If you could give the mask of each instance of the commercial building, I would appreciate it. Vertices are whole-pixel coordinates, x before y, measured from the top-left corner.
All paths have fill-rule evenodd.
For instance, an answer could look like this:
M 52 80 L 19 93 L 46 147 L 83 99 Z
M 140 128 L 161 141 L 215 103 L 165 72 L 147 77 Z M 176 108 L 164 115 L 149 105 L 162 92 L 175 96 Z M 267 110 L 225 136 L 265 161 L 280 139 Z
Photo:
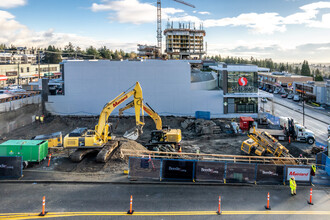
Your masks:
M 322 105 L 326 105 L 330 106 L 329 99 L 330 93 L 329 95 L 330 81 L 329 79 L 327 82 L 318 82 L 310 81 L 306 83 L 296 82 L 293 83 L 294 93 L 297 94 L 311 102 L 315 102 Z
M 140 58 L 147 59 L 155 59 L 159 57 L 160 57 L 160 48 L 156 46 L 150 45 L 144 45 L 138 44 L 138 52 L 137 56 Z
M 243 115 L 257 117 L 258 107 L 257 66 L 221 65 L 212 67 L 217 71 L 209 72 L 203 72 L 196 70 L 191 70 L 191 65 L 189 61 L 179 60 L 154 60 L 132 61 L 111 61 L 107 60 L 91 61 L 64 61 L 61 65 L 64 83 L 64 95 L 60 96 L 50 96 L 49 101 L 46 105 L 47 110 L 53 114 L 64 115 L 99 115 L 104 105 L 105 104 L 133 85 L 136 81 L 140 82 L 143 91 L 144 101 L 151 105 L 153 109 L 161 115 L 188 116 L 194 116 L 196 111 L 207 111 L 211 113 L 211 117 L 238 117 Z M 126 114 L 133 114 L 135 110 L 128 110 Z M 114 109 L 114 115 L 118 113 L 118 109 Z M 239 84 L 242 77 L 243 79 L 243 84 Z
M 216 70 L 218 74 L 218 84 L 219 88 L 223 90 L 223 100 L 224 114 L 237 114 L 246 113 L 251 114 L 255 117 L 259 110 L 258 105 L 258 98 L 262 96 L 259 94 L 258 85 L 258 70 L 265 70 L 265 68 L 258 68 L 258 66 L 252 65 L 231 65 L 221 64 L 216 67 L 212 66 L 209 68 Z
M 190 22 L 188 25 L 183 23 L 179 23 L 179 28 L 173 28 L 173 24 L 167 23 L 167 29 L 164 30 L 164 34 L 166 38 L 166 46 L 165 53 L 172 59 L 191 59 L 196 58 L 201 59 L 205 53 L 204 46 L 204 42 L 205 32 L 201 26 L 199 30 L 194 27 L 190 27 Z
M 304 76 L 291 74 L 279 72 L 266 73 L 264 72 L 260 73 L 259 71 L 258 78 L 259 84 L 262 88 L 267 89 L 271 89 L 274 91 L 277 87 L 282 89 L 283 87 L 283 90 L 292 91 L 294 82 L 302 82 L 306 83 L 309 81 L 313 81 L 313 77 Z
M 38 78 L 39 78 L 39 68 L 40 70 L 40 77 L 42 77 L 57 78 L 61 76 L 60 69 L 60 65 L 58 64 L 42 64 L 38 65 L 26 64 L 0 64 L 0 87 L 4 87 L 9 85 L 12 84 L 27 84 L 32 81 Z

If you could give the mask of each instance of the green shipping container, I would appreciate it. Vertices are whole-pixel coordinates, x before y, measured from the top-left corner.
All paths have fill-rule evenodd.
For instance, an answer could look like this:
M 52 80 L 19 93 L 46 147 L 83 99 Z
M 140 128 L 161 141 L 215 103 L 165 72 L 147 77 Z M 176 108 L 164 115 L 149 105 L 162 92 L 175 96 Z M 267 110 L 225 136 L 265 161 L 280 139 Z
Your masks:
M 0 145 L 0 156 L 21 156 L 23 157 L 23 161 L 32 162 L 39 162 L 46 158 L 48 154 L 48 141 L 42 140 L 8 140 Z

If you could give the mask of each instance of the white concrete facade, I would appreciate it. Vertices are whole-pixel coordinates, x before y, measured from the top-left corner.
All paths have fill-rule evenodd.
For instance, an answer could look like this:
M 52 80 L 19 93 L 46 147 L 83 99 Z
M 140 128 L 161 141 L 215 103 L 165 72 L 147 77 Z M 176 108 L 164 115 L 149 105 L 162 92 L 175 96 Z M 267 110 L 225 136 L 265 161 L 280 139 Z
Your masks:
M 211 117 L 221 117 L 223 114 L 223 92 L 220 90 L 196 90 L 196 88 L 205 88 L 205 85 L 201 86 L 193 86 L 191 82 L 191 70 L 190 65 L 187 61 L 179 60 L 170 60 L 166 61 L 162 60 L 132 61 L 118 61 L 101 60 L 97 61 L 67 61 L 63 63 L 64 67 L 64 96 L 49 96 L 49 101 L 46 105 L 47 110 L 53 114 L 60 115 L 99 115 L 104 105 L 124 91 L 139 81 L 142 87 L 144 99 L 155 111 L 161 115 L 190 116 L 194 116 L 196 111 L 211 111 Z M 125 106 L 126 102 L 115 109 L 112 115 L 118 115 L 118 109 Z M 128 111 L 124 114 L 132 114 L 134 111 Z M 133 100 L 130 97 L 129 101 Z

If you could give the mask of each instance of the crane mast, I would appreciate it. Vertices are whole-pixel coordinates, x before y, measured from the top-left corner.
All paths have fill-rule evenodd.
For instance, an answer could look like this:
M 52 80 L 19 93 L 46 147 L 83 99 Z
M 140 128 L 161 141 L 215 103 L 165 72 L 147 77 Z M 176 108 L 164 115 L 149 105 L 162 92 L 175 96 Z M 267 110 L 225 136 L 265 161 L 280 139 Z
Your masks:
M 162 54 L 162 35 L 161 18 L 161 0 L 157 0 L 157 46 L 160 50 L 160 54 Z M 181 0 L 172 0 L 174 1 L 185 5 L 190 7 L 195 8 L 195 6 L 186 2 L 185 2 Z

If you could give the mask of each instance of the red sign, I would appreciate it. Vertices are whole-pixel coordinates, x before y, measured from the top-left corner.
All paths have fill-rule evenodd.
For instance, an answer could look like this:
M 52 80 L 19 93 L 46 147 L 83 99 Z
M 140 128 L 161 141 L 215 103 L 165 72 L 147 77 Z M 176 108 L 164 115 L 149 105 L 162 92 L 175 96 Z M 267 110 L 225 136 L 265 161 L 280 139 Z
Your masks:
M 240 77 L 238 81 L 239 85 L 242 86 L 246 86 L 248 82 L 246 78 L 244 77 Z
M 113 105 L 114 108 L 120 104 L 128 98 L 126 94 L 125 96 L 118 101 L 114 102 Z

